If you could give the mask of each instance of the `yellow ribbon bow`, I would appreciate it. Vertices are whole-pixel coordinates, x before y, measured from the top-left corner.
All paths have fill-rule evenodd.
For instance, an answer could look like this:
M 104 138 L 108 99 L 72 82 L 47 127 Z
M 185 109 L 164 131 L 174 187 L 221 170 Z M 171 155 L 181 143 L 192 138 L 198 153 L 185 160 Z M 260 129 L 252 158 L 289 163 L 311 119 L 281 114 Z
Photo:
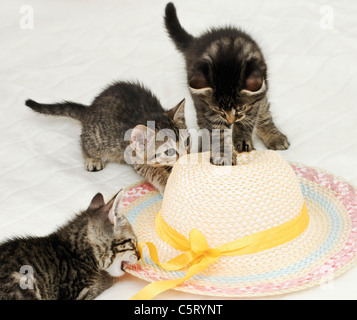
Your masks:
M 192 229 L 188 239 L 169 226 L 163 219 L 160 212 L 157 214 L 155 222 L 157 232 L 159 237 L 176 249 L 182 251 L 183 253 L 169 261 L 161 263 L 155 246 L 152 242 L 139 243 L 139 250 L 142 256 L 142 250 L 145 245 L 148 247 L 151 259 L 160 267 L 167 271 L 173 271 L 180 270 L 189 265 L 186 275 L 182 278 L 154 282 L 148 285 L 130 299 L 145 300 L 151 299 L 162 292 L 174 287 L 182 283 L 196 274 L 204 270 L 223 255 L 236 256 L 238 255 L 251 254 L 278 246 L 292 240 L 302 233 L 307 228 L 309 221 L 309 217 L 305 203 L 300 214 L 295 218 L 280 225 L 266 230 L 249 235 L 215 248 L 210 248 L 204 235 L 196 228 Z

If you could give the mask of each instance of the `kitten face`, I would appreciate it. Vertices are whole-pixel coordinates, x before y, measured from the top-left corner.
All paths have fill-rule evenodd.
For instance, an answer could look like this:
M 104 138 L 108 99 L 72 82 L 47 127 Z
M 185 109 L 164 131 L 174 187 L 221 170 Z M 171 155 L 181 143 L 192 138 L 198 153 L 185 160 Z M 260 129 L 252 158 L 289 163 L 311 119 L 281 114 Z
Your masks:
M 123 192 L 121 191 L 111 200 L 105 205 L 102 194 L 97 194 L 93 199 L 89 209 L 95 209 L 94 216 L 91 220 L 88 227 L 88 237 L 94 249 L 98 261 L 99 267 L 107 272 L 115 278 L 124 274 L 124 270 L 127 265 L 136 263 L 140 256 L 137 247 L 137 238 L 128 220 L 121 212 L 121 201 Z
M 148 164 L 152 166 L 172 166 L 177 160 L 181 156 L 190 152 L 191 143 L 189 134 L 185 124 L 184 113 L 184 100 L 174 108 L 165 113 L 165 115 L 171 122 L 170 128 L 175 128 L 175 130 L 166 128 L 159 130 L 155 128 L 154 129 L 141 125 L 136 126 L 131 133 L 131 145 L 135 150 L 136 161 L 140 161 L 141 164 Z
M 117 277 L 123 275 L 125 271 L 124 270 L 128 265 L 136 263 L 140 257 L 137 248 L 137 239 L 133 233 L 132 229 L 129 223 L 124 217 L 126 226 L 121 226 L 120 232 L 117 232 L 114 239 L 111 242 L 111 249 L 108 253 L 105 265 L 103 265 L 103 269 L 107 271 L 111 276 Z M 127 229 L 127 231 L 123 230 Z
M 212 43 L 201 56 L 198 62 L 195 63 L 189 73 L 189 86 L 193 95 L 197 96 L 207 104 L 210 109 L 218 115 L 222 122 L 231 125 L 236 122 L 243 120 L 247 113 L 249 113 L 250 107 L 254 102 L 265 96 L 267 90 L 266 79 L 266 65 L 263 57 L 258 47 L 246 39 L 233 37 L 231 38 L 223 38 Z
M 178 139 L 176 135 L 173 131 L 165 129 L 155 133 L 156 137 L 155 150 L 154 156 L 150 158 L 148 163 L 153 162 L 153 165 L 158 166 L 173 166 L 176 161 L 183 155 L 189 153 L 191 144 L 190 137 L 187 129 L 179 129 L 179 135 Z

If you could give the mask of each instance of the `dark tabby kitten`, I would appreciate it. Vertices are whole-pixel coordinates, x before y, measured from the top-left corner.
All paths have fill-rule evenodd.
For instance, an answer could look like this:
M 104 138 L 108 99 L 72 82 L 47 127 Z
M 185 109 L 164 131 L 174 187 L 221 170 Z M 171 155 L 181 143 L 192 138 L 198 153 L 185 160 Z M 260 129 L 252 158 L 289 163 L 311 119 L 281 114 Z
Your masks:
M 103 196 L 99 193 L 93 198 L 87 210 L 79 214 L 71 221 L 50 235 L 43 237 L 36 237 L 16 238 L 0 245 L 0 299 L 34 299 L 38 300 L 93 299 L 114 283 L 114 278 L 124 274 L 124 268 L 129 264 L 135 263 L 139 258 L 137 247 L 137 239 L 126 217 L 121 214 L 120 203 L 122 191 L 105 205 Z
M 267 67 L 262 53 L 256 42 L 246 33 L 233 27 L 219 28 L 213 28 L 198 37 L 193 36 L 183 29 L 177 17 L 176 10 L 172 3 L 168 3 L 165 12 L 165 22 L 168 33 L 179 51 L 183 53 L 186 63 L 188 83 L 197 113 L 198 126 L 202 129 L 229 129 L 233 127 L 233 143 L 236 151 L 240 152 L 254 149 L 252 138 L 252 133 L 254 129 L 269 149 L 282 150 L 289 148 L 288 138 L 276 128 L 269 110 L 269 103 L 267 97 L 268 84 L 267 75 Z M 233 160 L 235 155 L 233 150 Z
M 171 168 L 178 156 L 178 150 L 189 150 L 188 131 L 179 129 L 186 129 L 184 113 L 184 100 L 168 112 L 164 110 L 159 101 L 150 91 L 138 83 L 118 82 L 111 85 L 95 98 L 90 107 L 67 101 L 62 103 L 50 104 L 41 104 L 31 100 L 26 100 L 26 105 L 38 112 L 46 114 L 71 117 L 80 121 L 82 125 L 81 143 L 86 169 L 90 171 L 98 171 L 103 169 L 106 162 L 126 163 L 128 153 L 142 155 L 139 161 L 132 161 L 131 163 L 138 173 L 149 180 L 163 194 Z M 156 139 L 157 132 L 164 129 L 169 130 L 168 139 Z M 147 121 L 155 121 L 155 128 L 146 128 Z M 155 152 L 146 152 L 150 146 Z M 159 153 L 154 153 L 160 149 Z

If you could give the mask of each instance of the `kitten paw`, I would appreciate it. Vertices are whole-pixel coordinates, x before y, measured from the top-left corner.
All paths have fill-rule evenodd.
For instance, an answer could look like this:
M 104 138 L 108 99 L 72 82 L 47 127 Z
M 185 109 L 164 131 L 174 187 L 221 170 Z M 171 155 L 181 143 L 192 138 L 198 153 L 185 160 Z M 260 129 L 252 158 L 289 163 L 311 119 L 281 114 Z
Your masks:
M 287 137 L 283 134 L 279 132 L 279 133 L 270 136 L 268 141 L 264 141 L 268 149 L 275 150 L 285 150 L 289 148 L 290 144 Z
M 235 143 L 235 147 L 237 152 L 241 153 L 242 152 L 249 152 L 253 150 L 255 150 L 253 143 L 251 138 L 245 137 L 241 137 L 243 138 L 238 138 Z
M 159 186 L 158 189 L 161 194 L 164 195 L 165 189 L 166 186 Z
M 86 159 L 86 161 L 85 165 L 87 170 L 91 172 L 94 172 L 102 170 L 104 168 L 104 164 L 102 160 L 98 159 Z

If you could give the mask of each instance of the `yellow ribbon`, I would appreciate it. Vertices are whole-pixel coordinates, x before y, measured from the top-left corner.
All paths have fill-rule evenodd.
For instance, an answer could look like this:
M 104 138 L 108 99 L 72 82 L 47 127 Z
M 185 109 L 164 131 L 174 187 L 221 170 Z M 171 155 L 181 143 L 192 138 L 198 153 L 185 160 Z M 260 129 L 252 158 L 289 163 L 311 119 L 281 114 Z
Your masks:
M 160 263 L 157 251 L 155 245 L 150 242 L 143 242 L 139 243 L 139 250 L 142 256 L 142 250 L 145 245 L 148 247 L 151 259 L 159 266 L 165 270 L 170 271 L 180 270 L 189 265 L 186 275 L 182 278 L 154 282 L 148 285 L 130 299 L 133 300 L 147 300 L 151 299 L 162 292 L 172 288 L 182 283 L 196 274 L 204 270 L 222 256 L 235 256 L 248 254 L 252 254 L 281 245 L 294 239 L 305 230 L 309 223 L 309 216 L 305 203 L 300 214 L 295 218 L 280 225 L 257 233 L 246 236 L 215 248 L 210 248 L 204 235 L 196 228 L 192 229 L 187 239 L 167 224 L 163 219 L 160 212 L 157 214 L 155 222 L 158 236 L 177 250 L 183 251 L 183 253 L 169 261 Z

